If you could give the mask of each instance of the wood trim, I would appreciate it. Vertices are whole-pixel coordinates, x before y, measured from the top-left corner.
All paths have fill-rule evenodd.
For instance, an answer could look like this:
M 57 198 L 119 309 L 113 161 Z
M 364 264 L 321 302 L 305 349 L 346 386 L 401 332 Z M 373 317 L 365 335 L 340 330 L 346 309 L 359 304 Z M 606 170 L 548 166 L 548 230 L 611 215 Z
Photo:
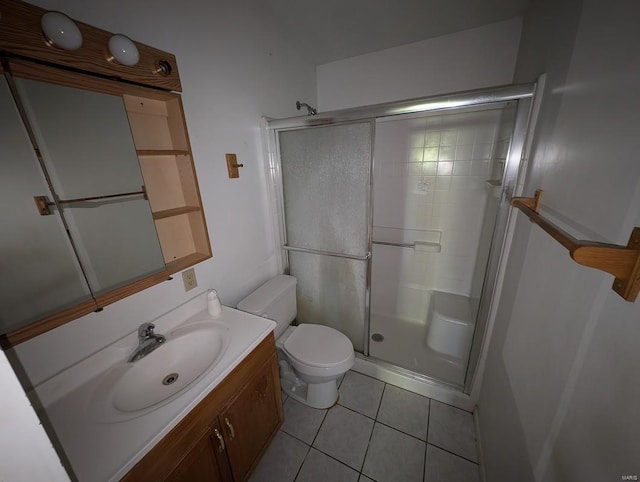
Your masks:
M 67 67 L 72 69 L 124 80 L 169 91 L 182 91 L 175 55 L 134 41 L 140 55 L 139 63 L 134 66 L 124 66 L 114 60 L 108 50 L 108 42 L 113 33 L 74 20 L 83 35 L 83 44 L 78 50 L 68 51 L 57 48 L 49 44 L 43 35 L 40 24 L 41 18 L 46 10 L 18 0 L 0 0 L 0 10 L 3 14 L 0 18 L 0 50 L 11 54 Z M 161 75 L 158 71 L 158 63 L 162 60 L 168 62 L 173 69 L 169 75 Z
M 64 310 L 43 318 L 24 327 L 10 332 L 4 335 L 0 336 L 0 345 L 3 349 L 7 349 L 54 329 L 73 320 L 99 310 L 104 307 L 138 292 L 167 280 L 171 277 L 168 270 L 163 270 L 121 287 L 110 291 L 104 295 L 100 295 Z
M 144 86 L 133 85 L 93 76 L 88 73 L 76 72 L 36 63 L 21 59 L 12 59 L 8 61 L 9 73 L 15 77 L 28 79 L 102 93 L 120 96 L 128 95 L 133 96 L 139 96 L 156 100 L 166 101 L 180 96 L 174 93 L 158 91 Z
M 222 410 L 253 378 L 254 374 L 259 372 L 260 368 L 267 363 L 271 363 L 277 366 L 274 334 L 270 333 L 250 354 L 175 427 L 157 444 L 121 479 L 127 482 L 155 480 L 164 480 L 179 464 L 184 458 L 189 449 L 208 432 Z
M 0 346 L 5 350 L 58 327 L 80 317 L 84 316 L 97 310 L 98 306 L 93 298 L 90 299 L 46 317 L 0 336 Z
M 184 155 L 191 156 L 190 152 L 186 150 L 152 150 L 147 149 L 143 150 L 137 150 L 137 156 L 167 156 Z
M 204 211 L 200 211 L 201 223 L 201 227 L 203 235 L 202 240 L 204 244 L 203 248 L 206 249 L 207 256 L 212 258 L 213 254 L 206 219 L 204 215 Z M 203 206 L 198 179 L 195 168 L 195 161 L 191 155 L 190 166 L 191 176 L 193 180 L 195 195 L 197 201 L 197 205 Z M 178 97 L 178 104 L 177 102 L 178 113 L 184 127 L 185 140 L 187 149 L 191 154 L 192 150 L 188 133 L 187 125 L 181 97 Z M 197 246 L 201 246 L 199 242 Z
M 127 284 L 121 287 L 110 290 L 107 293 L 98 295 L 95 297 L 98 307 L 102 308 L 103 307 L 118 301 L 169 279 L 171 274 L 166 269 L 159 272 L 155 273 L 133 282 Z
M 192 212 L 198 212 L 202 210 L 200 206 L 186 206 L 182 207 L 169 209 L 153 213 L 153 219 L 161 219 L 175 216 Z
M 538 213 L 542 197 L 542 190 L 537 190 L 533 198 L 519 197 L 511 199 L 511 205 L 517 208 L 527 216 L 531 221 L 539 226 L 554 239 L 569 251 L 571 258 L 579 264 L 606 272 L 615 277 L 612 289 L 627 301 L 634 302 L 640 291 L 640 227 L 634 227 L 630 236 L 627 246 L 583 240 L 578 240 Z
M 167 263 L 166 264 L 168 274 L 173 274 L 188 268 L 196 264 L 212 257 L 211 254 L 197 252 L 181 258 Z

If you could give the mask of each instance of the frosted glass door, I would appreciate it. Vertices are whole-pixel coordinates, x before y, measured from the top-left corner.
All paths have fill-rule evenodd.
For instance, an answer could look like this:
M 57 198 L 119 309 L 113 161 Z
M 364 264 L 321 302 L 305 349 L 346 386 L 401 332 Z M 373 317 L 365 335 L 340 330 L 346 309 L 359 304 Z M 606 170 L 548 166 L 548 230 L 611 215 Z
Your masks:
M 92 299 L 90 291 L 73 251 L 59 213 L 49 216 L 42 216 L 38 213 L 33 197 L 44 195 L 51 196 L 29 139 L 4 77 L 0 77 L 0 206 L 0 306 L 0 335 L 16 329 L 29 323 L 66 308 Z
M 279 133 L 286 238 L 288 246 L 301 249 L 321 251 L 339 256 L 301 252 L 289 252 L 289 273 L 298 279 L 298 321 L 302 323 L 319 323 L 336 328 L 350 338 L 356 350 L 363 351 L 366 314 L 366 291 L 371 161 L 371 123 L 365 122 L 352 124 L 284 131 Z M 358 259 L 345 258 L 340 255 L 362 258 Z

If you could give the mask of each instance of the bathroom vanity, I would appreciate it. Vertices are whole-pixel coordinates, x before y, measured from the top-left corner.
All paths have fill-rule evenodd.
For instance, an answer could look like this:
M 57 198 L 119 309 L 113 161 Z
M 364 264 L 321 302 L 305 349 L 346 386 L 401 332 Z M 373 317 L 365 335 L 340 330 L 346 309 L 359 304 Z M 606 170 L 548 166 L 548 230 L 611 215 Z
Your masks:
M 122 479 L 126 481 L 168 480 L 189 482 L 200 481 L 240 481 L 246 479 L 283 420 L 274 338 L 272 333 L 266 338 L 213 390 Z
M 283 420 L 279 375 L 273 330 L 275 322 L 224 306 L 220 319 L 211 319 L 206 310 L 206 292 L 153 321 L 157 333 L 166 335 L 167 341 L 146 357 L 133 363 L 125 362 L 138 345 L 137 332 L 131 334 L 37 386 L 34 393 L 45 406 L 41 418 L 48 421 L 74 474 L 79 480 L 112 481 L 182 480 L 235 481 L 246 480 Z M 207 350 L 189 341 L 180 347 L 178 355 L 170 354 L 171 343 L 180 343 L 182 334 L 192 332 L 200 340 L 209 325 L 223 328 L 229 337 L 219 355 L 193 382 L 176 393 L 149 406 L 122 409 L 122 401 L 141 394 L 126 391 L 149 392 L 142 384 L 127 385 L 122 382 L 138 363 L 151 360 L 151 366 L 160 366 L 156 384 L 161 385 L 165 370 L 186 378 L 190 359 L 201 355 Z M 125 375 L 111 376 L 121 369 Z

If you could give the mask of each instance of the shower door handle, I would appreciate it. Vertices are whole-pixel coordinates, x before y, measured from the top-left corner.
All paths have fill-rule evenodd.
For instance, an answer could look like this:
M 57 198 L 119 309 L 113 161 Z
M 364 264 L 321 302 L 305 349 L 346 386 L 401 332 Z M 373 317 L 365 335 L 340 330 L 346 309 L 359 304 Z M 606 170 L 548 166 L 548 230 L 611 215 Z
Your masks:
M 363 261 L 367 261 L 371 257 L 371 253 L 369 252 L 362 256 L 340 253 L 303 248 L 290 246 L 285 244 L 286 245 L 282 245 L 282 249 L 287 251 L 291 251 L 307 253 L 342 258 L 358 260 Z

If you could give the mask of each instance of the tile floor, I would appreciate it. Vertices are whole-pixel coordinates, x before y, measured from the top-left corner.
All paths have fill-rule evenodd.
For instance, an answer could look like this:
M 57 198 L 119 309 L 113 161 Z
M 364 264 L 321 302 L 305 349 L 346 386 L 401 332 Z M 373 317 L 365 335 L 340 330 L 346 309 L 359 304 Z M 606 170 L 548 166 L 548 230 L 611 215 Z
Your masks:
M 251 477 L 251 482 L 471 482 L 479 482 L 474 424 L 470 413 L 407 391 L 350 370 L 339 383 L 340 398 L 338 404 L 327 410 L 313 409 L 283 395 L 285 421 Z

